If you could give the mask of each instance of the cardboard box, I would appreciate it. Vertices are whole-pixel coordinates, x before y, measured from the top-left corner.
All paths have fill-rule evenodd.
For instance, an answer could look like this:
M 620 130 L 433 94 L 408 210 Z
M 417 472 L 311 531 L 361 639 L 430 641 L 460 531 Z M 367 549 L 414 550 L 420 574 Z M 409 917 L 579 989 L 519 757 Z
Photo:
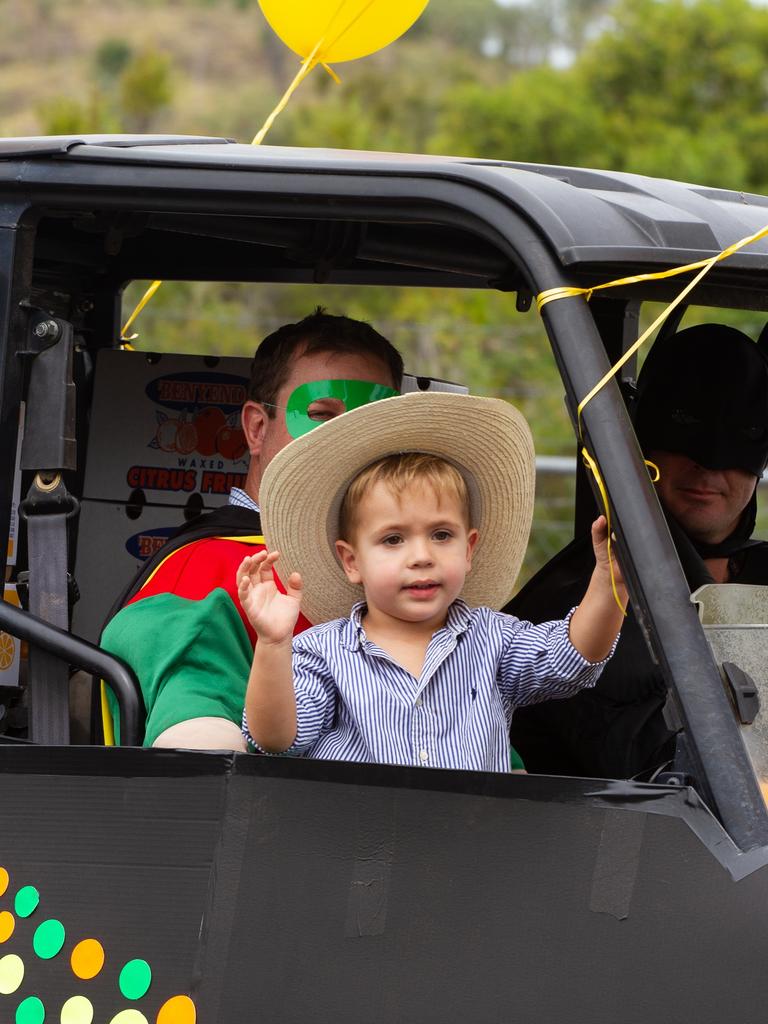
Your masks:
M 100 350 L 97 358 L 84 490 L 84 497 L 125 503 L 136 489 L 143 491 L 148 504 L 184 505 L 191 495 L 199 494 L 206 508 L 225 504 L 232 487 L 244 484 L 249 458 L 240 424 L 240 410 L 246 398 L 250 369 L 250 359 L 156 354 L 118 350 Z

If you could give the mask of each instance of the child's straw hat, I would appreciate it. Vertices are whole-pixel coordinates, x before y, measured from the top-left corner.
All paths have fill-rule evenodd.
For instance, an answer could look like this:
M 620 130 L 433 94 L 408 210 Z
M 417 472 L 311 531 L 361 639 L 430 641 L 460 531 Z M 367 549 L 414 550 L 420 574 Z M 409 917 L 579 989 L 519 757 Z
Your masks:
M 335 555 L 340 506 L 352 478 L 369 465 L 388 455 L 414 451 L 439 455 L 458 468 L 468 485 L 473 523 L 480 533 L 471 568 L 461 595 L 469 604 L 501 608 L 510 597 L 527 545 L 533 510 L 535 471 L 533 443 L 527 423 L 519 411 L 503 400 L 439 392 L 419 392 L 378 401 L 355 409 L 324 424 L 289 444 L 267 466 L 260 487 L 263 532 L 269 549 L 281 552 L 277 570 L 283 581 L 294 571 L 300 571 L 304 582 L 302 613 L 315 624 L 348 615 L 353 602 L 363 599 L 362 587 L 349 583 Z

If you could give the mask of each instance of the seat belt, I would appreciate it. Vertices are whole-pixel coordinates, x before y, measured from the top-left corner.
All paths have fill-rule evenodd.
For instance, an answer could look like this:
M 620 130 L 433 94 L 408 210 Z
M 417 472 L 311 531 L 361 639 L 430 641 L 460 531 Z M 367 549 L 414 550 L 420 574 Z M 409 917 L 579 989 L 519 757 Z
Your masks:
M 32 326 L 30 344 L 25 354 L 31 358 L 20 468 L 36 473 L 19 511 L 20 517 L 26 524 L 28 556 L 28 574 L 19 574 L 22 585 L 27 576 L 29 611 L 66 631 L 69 627 L 70 600 L 73 583 L 68 572 L 68 521 L 79 512 L 79 502 L 67 491 L 62 472 L 76 469 L 75 412 L 75 387 L 73 379 L 73 331 L 71 325 L 62 319 L 39 319 Z M 31 647 L 29 657 L 29 734 L 32 742 L 60 746 L 69 743 L 69 665 L 39 648 Z

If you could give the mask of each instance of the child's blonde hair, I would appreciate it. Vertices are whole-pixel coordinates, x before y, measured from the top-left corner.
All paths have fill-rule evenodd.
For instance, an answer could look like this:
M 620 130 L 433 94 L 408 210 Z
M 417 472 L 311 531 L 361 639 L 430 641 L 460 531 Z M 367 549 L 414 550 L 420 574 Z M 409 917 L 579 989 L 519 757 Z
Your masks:
M 360 503 L 376 484 L 383 483 L 395 497 L 416 482 L 430 486 L 439 499 L 445 493 L 459 502 L 467 529 L 471 526 L 471 515 L 469 491 L 466 482 L 460 472 L 447 460 L 431 454 L 415 452 L 392 454 L 363 469 L 351 482 L 342 501 L 339 520 L 339 538 L 349 540 L 357 524 L 356 518 Z

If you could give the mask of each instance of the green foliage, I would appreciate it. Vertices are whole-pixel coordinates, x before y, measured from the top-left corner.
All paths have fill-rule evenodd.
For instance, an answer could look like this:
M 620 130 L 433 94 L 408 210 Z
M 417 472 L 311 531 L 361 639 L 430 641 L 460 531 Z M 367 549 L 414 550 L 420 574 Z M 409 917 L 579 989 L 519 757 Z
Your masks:
M 510 159 L 604 167 L 728 187 L 764 191 L 768 183 L 768 76 L 768 10 L 744 0 L 622 0 L 612 6 L 604 28 L 567 69 L 543 67 L 510 74 L 505 82 L 492 86 L 454 85 L 445 98 L 438 128 L 429 148 Z
M 387 52 L 353 66 L 340 65 L 337 69 L 343 79 L 340 87 L 320 68 L 313 71 L 313 87 L 276 121 L 269 138 L 271 143 L 312 146 L 322 140 L 324 145 L 342 148 L 421 152 L 429 149 L 431 139 L 437 128 L 449 85 L 457 86 L 479 80 L 477 60 L 452 48 L 437 48 L 420 42 L 408 47 L 393 67 Z
M 602 118 L 599 110 L 583 102 L 583 87 L 578 68 L 560 72 L 548 66 L 513 76 L 505 84 L 489 90 L 473 84 L 456 88 L 445 106 L 435 137 L 430 142 L 430 150 L 519 161 L 596 166 L 611 166 L 605 155 Z
M 111 133 L 120 131 L 120 123 L 109 105 L 94 89 L 88 98 L 83 102 L 65 96 L 40 104 L 38 113 L 43 129 L 43 134 L 60 135 L 78 135 L 87 133 L 102 132 Z
M 130 45 L 124 38 L 106 38 L 97 48 L 94 58 L 94 66 L 98 77 L 108 82 L 117 78 L 124 70 L 131 58 L 133 52 Z
M 170 104 L 173 97 L 173 90 L 170 58 L 156 50 L 148 49 L 138 54 L 126 67 L 120 78 L 120 103 L 128 124 L 138 132 L 147 131 L 157 113 Z
M 484 42 L 491 36 L 503 37 L 508 34 L 515 15 L 513 10 L 499 6 L 494 0 L 433 0 L 410 31 L 413 37 L 425 39 L 440 39 L 459 49 L 481 52 Z

